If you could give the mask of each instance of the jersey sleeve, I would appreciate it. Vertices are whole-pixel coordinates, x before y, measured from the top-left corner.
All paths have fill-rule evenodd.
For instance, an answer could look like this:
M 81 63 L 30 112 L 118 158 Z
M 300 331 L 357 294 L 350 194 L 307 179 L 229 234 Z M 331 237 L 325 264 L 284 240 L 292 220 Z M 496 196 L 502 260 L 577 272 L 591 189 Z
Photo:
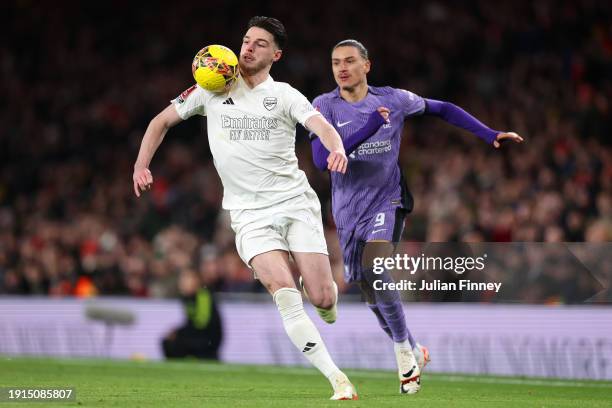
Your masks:
M 206 116 L 206 105 L 211 97 L 210 92 L 207 91 L 196 85 L 194 85 L 181 93 L 181 94 L 171 101 L 181 119 L 185 120 L 195 115 Z
M 286 93 L 285 97 L 286 99 L 286 111 L 294 123 L 299 123 L 303 126 L 305 126 L 305 122 L 312 116 L 319 114 L 305 96 L 291 86 Z
M 396 98 L 399 104 L 398 108 L 403 112 L 405 117 L 417 115 L 424 113 L 426 106 L 424 98 L 411 92 L 407 90 L 401 89 L 396 89 Z

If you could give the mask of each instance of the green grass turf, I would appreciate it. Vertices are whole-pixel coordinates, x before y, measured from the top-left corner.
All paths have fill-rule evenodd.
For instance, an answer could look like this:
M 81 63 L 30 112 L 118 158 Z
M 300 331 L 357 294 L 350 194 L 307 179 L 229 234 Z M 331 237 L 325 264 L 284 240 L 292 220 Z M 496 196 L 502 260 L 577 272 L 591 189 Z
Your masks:
M 343 405 L 354 407 L 471 407 L 475 406 L 494 407 L 612 407 L 612 382 L 592 381 L 577 381 L 450 375 L 424 373 L 421 392 L 416 395 L 399 395 L 397 379 L 394 373 L 382 371 L 347 370 L 360 395 L 360 401 L 327 401 L 332 392 L 328 382 L 313 369 L 215 364 L 192 361 L 178 362 L 149 362 L 72 359 L 12 358 L 0 356 L 0 387 L 76 387 L 77 402 L 13 403 L 0 402 L 0 408 L 15 406 L 55 407 L 60 406 L 111 407 L 320 407 Z

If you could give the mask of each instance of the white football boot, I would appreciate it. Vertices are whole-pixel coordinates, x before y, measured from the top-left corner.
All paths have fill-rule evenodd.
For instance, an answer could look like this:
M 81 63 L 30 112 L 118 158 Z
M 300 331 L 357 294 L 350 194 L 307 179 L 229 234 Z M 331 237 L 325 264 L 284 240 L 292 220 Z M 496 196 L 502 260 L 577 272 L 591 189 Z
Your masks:
M 402 348 L 396 351 L 396 357 L 398 365 L 398 372 L 400 383 L 400 394 L 416 394 L 420 389 L 420 370 L 419 365 L 415 356 L 411 349 L 406 348 Z
M 315 306 L 316 311 L 323 321 L 329 324 L 333 324 L 337 318 L 338 289 L 337 284 L 333 281 L 333 286 L 335 293 L 335 302 L 332 308 L 328 309 L 323 309 Z M 300 275 L 299 279 L 299 283 L 300 287 L 303 291 L 306 298 L 308 299 L 308 295 L 303 283 L 303 279 Z
M 334 391 L 334 395 L 329 400 L 358 400 L 358 395 L 355 388 L 344 373 L 340 372 L 331 380 Z

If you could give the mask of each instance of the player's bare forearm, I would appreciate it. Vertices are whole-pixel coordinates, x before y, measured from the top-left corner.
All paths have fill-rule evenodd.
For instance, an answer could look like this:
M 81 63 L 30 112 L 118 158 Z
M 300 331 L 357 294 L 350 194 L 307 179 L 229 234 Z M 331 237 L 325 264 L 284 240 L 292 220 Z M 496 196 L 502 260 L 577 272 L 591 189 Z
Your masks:
M 338 172 L 345 173 L 348 162 L 345 152 L 341 137 L 333 127 L 327 121 L 322 115 L 315 115 L 308 119 L 305 124 L 307 128 L 318 136 L 323 145 L 330 153 L 327 159 L 329 170 Z
M 341 150 L 344 153 L 344 148 L 341 137 L 333 127 L 327 121 L 322 115 L 316 115 L 306 120 L 306 127 L 318 136 L 322 143 L 328 151 L 332 152 Z
M 134 167 L 133 180 L 134 191 L 137 197 L 140 197 L 140 191 L 144 191 L 149 189 L 153 182 L 153 177 L 148 167 L 157 149 L 160 145 L 167 131 L 181 120 L 173 105 L 170 105 L 151 120 L 144 135 Z
M 390 110 L 385 107 L 379 107 L 377 111 L 373 111 L 370 115 L 365 125 L 358 130 L 345 137 L 342 141 L 345 151 L 345 155 L 349 155 L 368 138 L 374 135 L 383 124 L 388 121 Z M 322 171 L 327 169 L 328 165 L 327 160 L 330 153 L 321 142 L 320 137 L 313 137 L 311 140 L 312 156 L 315 166 Z
M 148 126 L 142 141 L 137 159 L 134 168 L 147 168 L 151 161 L 155 152 L 161 143 L 165 135 L 169 129 L 181 121 L 181 120 L 172 103 L 152 119 Z
M 156 151 L 163 139 L 169 128 L 167 128 L 156 116 L 149 124 L 142 140 L 137 159 L 133 168 L 148 168 L 151 161 Z

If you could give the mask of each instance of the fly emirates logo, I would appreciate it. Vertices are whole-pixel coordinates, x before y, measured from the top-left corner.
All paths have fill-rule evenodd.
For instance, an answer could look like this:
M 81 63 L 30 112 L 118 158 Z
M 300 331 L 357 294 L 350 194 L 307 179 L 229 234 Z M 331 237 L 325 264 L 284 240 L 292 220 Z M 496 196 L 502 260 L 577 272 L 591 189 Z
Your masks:
M 239 117 L 234 117 L 226 115 L 222 115 L 222 129 L 229 129 L 229 137 L 230 141 L 270 141 L 270 130 L 277 129 L 279 125 L 277 118 L 272 118 L 263 116 L 259 117 L 246 115 Z

